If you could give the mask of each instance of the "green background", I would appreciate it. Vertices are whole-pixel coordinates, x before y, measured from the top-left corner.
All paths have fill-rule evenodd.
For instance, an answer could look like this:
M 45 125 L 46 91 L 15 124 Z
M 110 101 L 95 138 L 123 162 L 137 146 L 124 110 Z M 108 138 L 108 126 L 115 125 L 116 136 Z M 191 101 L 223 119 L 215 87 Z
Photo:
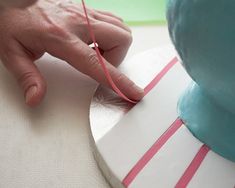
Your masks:
M 110 11 L 123 18 L 125 22 L 126 22 L 131 25 L 160 24 L 164 24 L 166 23 L 165 16 L 165 0 L 85 0 L 86 4 L 91 7 L 96 9 Z M 82 1 L 80 0 L 73 0 L 80 3 Z

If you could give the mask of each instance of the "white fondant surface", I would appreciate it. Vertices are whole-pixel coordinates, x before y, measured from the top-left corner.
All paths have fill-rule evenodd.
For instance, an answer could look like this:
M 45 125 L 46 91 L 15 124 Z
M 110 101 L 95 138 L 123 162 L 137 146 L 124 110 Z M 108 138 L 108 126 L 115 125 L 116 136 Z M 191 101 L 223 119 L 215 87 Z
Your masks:
M 167 188 L 174 187 L 187 167 L 202 145 L 197 139 L 193 137 L 186 127 L 182 126 L 176 133 L 154 157 L 146 166 L 141 173 L 137 176 L 135 181 L 131 184 L 130 188 L 142 187 L 155 188 L 156 186 L 161 187 Z M 185 144 L 181 144 L 185 142 Z
M 235 163 L 227 160 L 228 159 L 225 159 L 213 152 L 209 152 L 207 156 L 201 166 L 199 171 L 197 172 L 192 180 L 189 185 L 189 188 L 203 187 L 214 188 L 220 188 L 224 187 L 233 188 L 235 187 Z
M 190 80 L 186 75 L 181 79 L 182 73 L 178 70 L 183 69 L 179 63 L 172 68 L 172 69 L 152 91 L 125 116 L 121 120 L 110 132 L 97 142 L 97 146 L 102 154 L 106 157 L 106 161 L 111 168 L 116 170 L 117 178 L 124 179 L 127 174 L 136 163 L 153 144 L 177 118 L 177 113 L 176 108 L 172 108 L 172 106 L 176 107 L 177 103 L 177 100 L 185 86 Z M 175 78 L 184 81 L 177 84 L 171 85 Z
M 113 125 L 101 134 L 104 134 L 96 141 L 96 151 L 99 156 L 98 162 L 105 173 L 109 172 L 108 179 L 114 187 L 120 187 L 121 183 L 132 168 L 145 153 L 154 143 L 169 127 L 177 117 L 177 103 L 179 97 L 191 80 L 184 70 L 182 66 L 178 63 L 171 69 L 154 89 L 139 103 L 126 114 L 123 117 L 117 124 Z M 153 188 L 158 187 L 171 188 L 175 186 L 203 144 L 192 135 L 184 125 L 168 140 L 168 141 L 140 172 L 129 187 L 134 188 L 145 188 L 143 187 Z M 211 188 L 218 187 L 234 187 L 235 183 L 235 164 L 225 159 L 210 151 L 188 186 L 192 188 L 205 187 Z M 130 73 L 133 80 L 137 77 L 136 81 L 141 83 L 141 74 L 144 80 L 143 84 L 147 85 L 146 80 L 153 79 L 153 70 L 160 72 L 162 67 L 168 63 L 174 56 L 171 55 L 175 53 L 172 48 L 168 48 L 165 52 L 169 52 L 168 57 L 159 55 L 159 50 L 154 49 L 135 57 L 134 60 L 137 65 L 145 61 L 143 68 L 129 65 L 127 71 L 123 65 L 123 70 Z M 91 126 L 94 138 L 98 135 L 95 129 L 95 120 Z M 152 78 L 145 79 L 144 76 L 150 73 Z M 156 56 L 160 58 L 156 62 Z M 149 66 L 154 66 L 151 68 L 145 68 Z M 109 116 L 110 120 L 113 117 Z M 153 65 L 158 64 L 158 66 Z

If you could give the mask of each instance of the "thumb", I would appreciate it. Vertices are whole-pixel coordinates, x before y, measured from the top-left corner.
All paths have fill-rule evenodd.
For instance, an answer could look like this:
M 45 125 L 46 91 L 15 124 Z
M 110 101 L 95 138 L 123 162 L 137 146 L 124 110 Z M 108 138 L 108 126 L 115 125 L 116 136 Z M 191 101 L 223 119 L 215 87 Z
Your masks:
M 6 58 L 3 62 L 6 67 L 14 76 L 17 80 L 18 83 L 22 89 L 24 93 L 25 99 L 26 104 L 32 107 L 33 107 L 39 104 L 43 98 L 46 92 L 46 85 L 45 81 L 41 75 L 39 71 L 33 62 L 27 55 L 23 56 L 22 55 L 18 56 L 13 54 L 13 56 L 11 53 L 11 57 Z

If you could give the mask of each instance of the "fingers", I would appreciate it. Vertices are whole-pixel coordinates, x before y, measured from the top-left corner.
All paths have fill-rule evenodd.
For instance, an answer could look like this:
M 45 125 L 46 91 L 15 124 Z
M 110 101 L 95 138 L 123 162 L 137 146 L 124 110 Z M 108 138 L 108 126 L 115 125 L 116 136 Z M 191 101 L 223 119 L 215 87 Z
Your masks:
M 118 66 L 122 62 L 125 57 L 130 46 L 132 41 L 131 31 L 128 26 L 125 25 L 120 18 L 110 13 L 101 11 L 95 11 L 88 8 L 87 9 L 88 16 L 98 44 L 100 49 L 104 50 L 103 56 L 106 60 L 115 66 Z M 70 28 L 70 32 L 77 35 L 81 40 L 88 44 L 92 43 L 91 37 L 88 30 L 86 21 L 84 22 L 84 16 L 82 19 L 84 23 L 81 28 L 80 22 L 81 24 L 81 14 L 84 14 L 84 10 L 81 10 L 81 7 L 76 5 L 72 4 L 69 9 L 70 13 L 72 11 L 76 15 L 73 19 L 69 19 L 69 21 L 74 20 L 69 24 Z
M 96 39 L 100 49 L 101 48 L 104 52 L 103 57 L 108 61 L 115 66 L 117 66 L 122 62 L 125 57 L 132 42 L 132 37 L 130 33 L 125 30 L 108 23 L 104 22 L 102 22 L 102 23 L 94 25 L 92 29 L 93 29 Z
M 94 18 L 100 21 L 106 22 L 112 24 L 125 30 L 126 30 L 126 31 L 131 33 L 131 32 L 130 28 L 121 21 L 119 21 L 121 20 L 114 17 L 103 14 L 97 13 L 94 15 Z
M 78 39 L 76 43 L 71 44 L 67 42 L 61 41 L 59 45 L 48 46 L 48 52 L 57 57 L 66 61 L 78 70 L 94 79 L 100 83 L 111 88 L 110 84 L 106 78 L 102 68 L 97 57 L 96 53 L 84 43 Z M 112 65 L 108 63 L 104 58 L 103 60 L 108 70 L 109 71 L 114 82 L 121 91 L 129 98 L 133 100 L 140 100 L 143 96 L 143 90 L 136 85 L 129 79 L 117 69 Z
M 117 16 L 110 12 L 98 10 L 95 11 L 101 14 L 115 18 L 121 21 L 122 23 L 123 21 L 123 19 L 121 17 Z
M 19 56 L 12 54 L 12 56 L 5 59 L 3 61 L 4 64 L 7 68 L 14 76 L 22 89 L 24 93 L 25 99 L 26 104 L 32 107 L 38 105 L 43 98 L 45 94 L 46 90 L 46 84 L 44 80 L 39 71 L 31 60 L 26 56 Z

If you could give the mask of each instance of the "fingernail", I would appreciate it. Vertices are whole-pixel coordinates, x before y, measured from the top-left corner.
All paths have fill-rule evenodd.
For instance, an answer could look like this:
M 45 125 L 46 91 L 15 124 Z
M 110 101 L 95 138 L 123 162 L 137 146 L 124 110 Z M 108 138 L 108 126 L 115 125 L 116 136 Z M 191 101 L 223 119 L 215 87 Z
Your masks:
M 33 96 L 35 96 L 35 95 L 37 92 L 37 87 L 35 86 L 31 86 L 27 91 L 25 96 L 25 100 L 27 104 L 29 103 Z
M 136 100 L 139 100 L 143 98 L 144 96 L 144 89 L 143 89 L 136 85 L 135 84 L 133 88 L 136 94 L 135 97 Z

